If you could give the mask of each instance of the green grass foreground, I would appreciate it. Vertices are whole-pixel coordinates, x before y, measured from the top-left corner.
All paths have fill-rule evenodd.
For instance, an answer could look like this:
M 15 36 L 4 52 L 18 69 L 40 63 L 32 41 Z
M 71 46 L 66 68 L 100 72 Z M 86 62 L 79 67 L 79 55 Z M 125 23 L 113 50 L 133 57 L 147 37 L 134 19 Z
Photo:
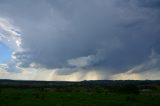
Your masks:
M 0 90 L 0 106 L 160 106 L 160 95 L 156 93 L 136 94 L 125 94 L 115 93 L 95 92 L 88 92 L 84 91 L 80 92 L 58 92 L 51 90 L 27 89 L 6 88 L 5 88 L 4 88 Z

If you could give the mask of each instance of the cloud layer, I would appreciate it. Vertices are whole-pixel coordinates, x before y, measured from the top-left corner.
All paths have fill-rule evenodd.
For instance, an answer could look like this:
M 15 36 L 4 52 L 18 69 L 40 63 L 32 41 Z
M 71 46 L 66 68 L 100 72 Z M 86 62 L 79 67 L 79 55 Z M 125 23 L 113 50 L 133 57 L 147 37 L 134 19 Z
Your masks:
M 55 73 L 52 77 L 56 79 L 54 75 L 63 76 L 62 79 L 66 76 L 78 74 L 82 78 L 74 77 L 78 80 L 86 78 L 87 73 L 95 72 L 99 79 L 108 79 L 113 75 L 123 74 L 132 71 L 132 74 L 144 74 L 144 72 L 155 73 L 159 72 L 160 37 L 160 20 L 159 22 L 160 14 L 160 2 L 157 0 L 123 0 L 119 1 L 115 0 L 94 0 L 90 1 L 82 0 L 81 1 L 77 0 L 55 0 L 23 1 L 19 0 L 11 1 L 5 0 L 0 3 L 0 27 L 0 41 L 13 49 L 12 58 L 11 62 L 7 65 L 12 68 L 9 70 L 20 70 L 25 69 L 31 70 L 43 70 L 41 71 L 36 71 L 36 73 Z M 9 21 L 13 21 L 13 24 Z M 156 59 L 156 63 L 152 63 L 155 61 Z M 145 80 L 145 77 L 141 78 Z
M 7 19 L 3 18 L 0 18 L 0 42 L 1 42 L 7 46 L 11 49 L 14 50 L 18 50 L 19 49 L 21 44 L 21 40 L 20 36 L 19 29 L 15 27 L 11 24 L 10 23 Z

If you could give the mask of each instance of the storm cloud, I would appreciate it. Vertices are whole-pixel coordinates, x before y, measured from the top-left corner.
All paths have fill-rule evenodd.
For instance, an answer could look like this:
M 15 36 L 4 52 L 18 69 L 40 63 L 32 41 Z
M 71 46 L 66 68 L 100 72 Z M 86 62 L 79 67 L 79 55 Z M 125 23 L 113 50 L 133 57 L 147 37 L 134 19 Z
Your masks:
M 153 72 L 159 72 L 160 66 L 159 62 L 160 46 L 160 4 L 159 0 L 119 0 L 121 1 L 113 0 L 33 0 L 16 0 L 12 1 L 8 0 L 0 0 L 0 17 L 7 20 L 12 20 L 14 24 L 20 28 L 20 31 L 15 33 L 20 34 L 21 44 L 20 46 L 21 50 L 14 50 L 12 54 L 12 61 L 8 64 L 13 64 L 17 67 L 30 69 L 31 68 L 39 69 L 39 68 L 49 70 L 56 70 L 55 73 L 59 75 L 68 75 L 76 73 L 81 73 L 83 78 L 83 73 L 88 73 L 93 70 L 98 73 L 107 73 L 99 79 L 106 79 L 108 78 L 107 74 L 113 75 L 126 72 L 135 73 L 142 73 L 146 71 Z

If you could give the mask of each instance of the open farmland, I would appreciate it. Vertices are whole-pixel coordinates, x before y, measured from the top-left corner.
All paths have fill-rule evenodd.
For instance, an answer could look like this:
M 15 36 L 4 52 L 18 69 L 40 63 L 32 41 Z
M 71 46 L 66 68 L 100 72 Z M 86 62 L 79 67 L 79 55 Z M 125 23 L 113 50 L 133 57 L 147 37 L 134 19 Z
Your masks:
M 138 82 L 132 81 L 120 81 L 94 81 L 72 82 L 54 82 L 24 81 L 26 82 L 20 81 L 12 81 L 4 80 L 6 81 L 1 81 L 0 98 L 0 106 L 159 106 L 160 104 L 160 86 L 158 81 L 153 82 L 141 81 L 142 82 L 136 81 Z

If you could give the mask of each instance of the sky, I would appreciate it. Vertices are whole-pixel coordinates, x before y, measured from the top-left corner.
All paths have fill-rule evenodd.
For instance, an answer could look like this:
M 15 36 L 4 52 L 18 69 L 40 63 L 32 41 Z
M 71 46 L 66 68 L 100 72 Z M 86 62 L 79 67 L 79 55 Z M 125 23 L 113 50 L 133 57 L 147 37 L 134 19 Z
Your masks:
M 36 80 L 76 81 L 89 80 L 147 80 L 145 79 L 154 80 L 160 80 L 160 5 L 160 0 L 0 0 L 0 79 Z
M 11 48 L 9 48 L 5 45 L 1 43 L 0 46 L 0 54 L 1 52 L 0 57 L 0 63 L 7 63 L 10 59 L 10 58 L 12 51 L 9 49 Z

